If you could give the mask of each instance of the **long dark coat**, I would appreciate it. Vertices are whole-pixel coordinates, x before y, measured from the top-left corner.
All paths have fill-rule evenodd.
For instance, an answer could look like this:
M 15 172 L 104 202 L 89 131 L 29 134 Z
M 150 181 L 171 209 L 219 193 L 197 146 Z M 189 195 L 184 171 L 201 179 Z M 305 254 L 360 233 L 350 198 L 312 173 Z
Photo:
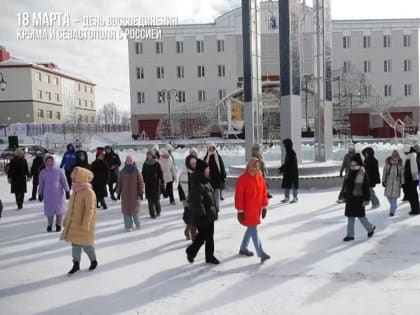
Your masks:
M 223 189 L 226 177 L 226 172 L 223 160 L 216 150 L 216 154 L 209 155 L 208 152 L 204 158 L 204 160 L 209 164 L 210 172 L 210 182 L 213 189 Z M 218 160 L 218 164 L 217 165 L 216 159 L 216 155 Z
M 111 149 L 111 153 L 105 153 L 104 158 L 104 160 L 108 167 L 109 171 L 109 183 L 115 183 L 118 181 L 119 169 L 120 165 L 121 167 L 121 161 L 119 155 L 117 154 Z
M 32 165 L 30 169 L 30 175 L 32 176 L 33 180 L 33 185 L 38 185 L 39 181 L 39 176 L 41 169 L 41 167 L 44 165 L 44 161 L 42 156 L 38 156 L 36 157 L 35 157 L 32 163 Z
M 107 196 L 107 191 L 106 186 L 108 182 L 109 174 L 108 168 L 104 160 L 100 159 L 96 159 L 91 165 L 91 171 L 93 172 L 94 176 L 92 183 L 92 187 L 95 192 L 97 199 L 103 198 Z
M 146 160 L 142 168 L 142 174 L 145 185 L 145 191 L 146 199 L 154 200 L 158 200 L 160 198 L 161 188 L 161 184 L 163 184 L 163 176 L 161 167 L 157 159 L 151 160 Z
M 190 212 L 191 218 L 191 222 L 195 224 L 204 224 L 213 222 L 217 220 L 219 210 L 216 206 L 214 191 L 210 183 L 210 179 L 203 174 L 198 172 L 194 172 L 190 178 L 191 183 L 190 186 L 191 190 L 188 196 L 188 201 Z
M 350 217 L 365 217 L 365 207 L 363 206 L 363 202 L 369 202 L 370 198 L 370 185 L 368 176 L 362 167 L 360 170 L 350 170 L 346 176 L 344 180 L 343 187 L 343 197 L 346 203 L 345 210 L 345 216 Z M 363 182 L 361 187 L 361 191 L 360 195 L 354 195 L 355 181 L 357 176 L 359 172 L 363 172 Z
M 286 155 L 284 164 L 280 167 L 279 171 L 283 174 L 282 188 L 285 189 L 291 189 L 292 187 L 298 189 L 299 187 L 298 165 L 297 160 L 296 154 L 294 150 L 290 148 L 289 150 L 287 147 L 286 151 Z
M 365 161 L 364 161 L 366 173 L 367 173 L 371 187 L 375 187 L 377 183 L 378 184 L 381 183 L 378 161 L 377 160 L 374 156 L 374 150 L 369 147 L 365 149 L 362 152 L 365 157 Z
M 8 177 L 11 181 L 11 193 L 27 193 L 27 177 L 31 177 L 30 176 L 29 170 L 27 162 L 25 158 L 16 156 L 10 161 L 8 173 Z

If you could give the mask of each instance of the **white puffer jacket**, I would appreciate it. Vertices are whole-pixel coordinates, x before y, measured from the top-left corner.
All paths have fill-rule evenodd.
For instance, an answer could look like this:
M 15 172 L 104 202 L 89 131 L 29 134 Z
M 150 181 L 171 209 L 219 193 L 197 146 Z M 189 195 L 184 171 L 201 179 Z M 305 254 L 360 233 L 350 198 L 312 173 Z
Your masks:
M 177 178 L 177 174 L 175 166 L 171 157 L 167 151 L 168 150 L 162 149 L 161 148 L 160 153 L 159 163 L 162 169 L 163 177 L 163 178 L 165 185 L 170 182 L 175 181 Z

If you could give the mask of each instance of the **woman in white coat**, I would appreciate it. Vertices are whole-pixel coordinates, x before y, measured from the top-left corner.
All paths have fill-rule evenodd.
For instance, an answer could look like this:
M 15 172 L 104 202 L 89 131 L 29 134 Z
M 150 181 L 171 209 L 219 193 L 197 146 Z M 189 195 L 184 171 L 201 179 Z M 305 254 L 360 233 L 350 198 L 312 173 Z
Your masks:
M 159 159 L 159 163 L 162 169 L 164 184 L 165 185 L 164 192 L 164 197 L 168 197 L 169 195 L 171 205 L 175 205 L 175 201 L 173 191 L 173 183 L 177 176 L 175 165 L 169 153 L 166 149 L 161 149 L 159 153 L 160 157 Z

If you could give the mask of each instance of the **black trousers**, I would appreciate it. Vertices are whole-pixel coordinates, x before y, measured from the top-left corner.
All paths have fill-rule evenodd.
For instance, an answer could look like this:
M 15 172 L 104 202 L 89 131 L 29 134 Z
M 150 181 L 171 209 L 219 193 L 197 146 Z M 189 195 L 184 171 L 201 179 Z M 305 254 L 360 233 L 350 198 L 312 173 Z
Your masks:
M 195 258 L 202 245 L 205 243 L 205 254 L 206 260 L 211 259 L 214 255 L 214 222 L 209 222 L 211 223 L 199 224 L 196 225 L 198 232 L 193 242 L 187 249 L 187 254 Z
M 70 190 L 72 186 L 72 182 L 71 175 L 72 171 L 68 170 L 65 170 L 65 174 L 69 188 Z
M 112 199 L 115 198 L 115 194 L 114 196 L 116 189 L 117 183 L 115 182 L 109 182 L 108 185 L 110 196 Z
M 161 210 L 160 199 L 158 198 L 154 199 L 148 199 L 148 206 L 150 217 L 155 218 L 153 217 L 160 216 Z
M 170 203 L 174 203 L 175 201 L 173 191 L 173 181 L 167 183 L 165 188 L 166 196 L 169 196 L 170 202 Z
M 24 193 L 15 193 L 16 204 L 20 210 L 23 206 L 24 198 Z
M 405 184 L 406 196 L 410 204 L 411 210 L 411 212 L 416 213 L 420 213 L 419 197 L 418 194 L 417 190 L 417 186 L 416 182 L 412 181 L 409 181 L 409 182 Z
M 36 199 L 37 193 L 38 183 L 38 179 L 35 179 L 34 177 L 33 182 L 32 191 L 32 195 L 31 197 L 35 199 Z

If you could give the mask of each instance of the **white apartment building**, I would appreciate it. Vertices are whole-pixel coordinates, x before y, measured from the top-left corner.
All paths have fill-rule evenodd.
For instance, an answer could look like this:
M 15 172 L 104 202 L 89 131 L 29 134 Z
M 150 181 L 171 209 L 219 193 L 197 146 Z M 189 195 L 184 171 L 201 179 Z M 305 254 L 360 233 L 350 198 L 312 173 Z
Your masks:
M 0 46 L 0 71 L 7 82 L 6 90 L 0 92 L 0 124 L 24 123 L 49 124 L 61 124 L 69 122 L 88 123 L 94 123 L 96 114 L 95 95 L 95 85 L 93 82 L 74 76 L 62 71 L 53 62 L 41 63 L 33 63 L 11 57 L 9 53 L 4 47 Z
M 186 104 L 190 107 L 215 104 L 221 98 L 237 89 L 242 79 L 242 36 L 241 7 L 219 16 L 213 23 L 205 24 L 183 25 L 163 29 L 162 41 L 128 41 L 131 108 L 133 136 L 144 131 L 153 139 L 160 119 L 168 117 L 168 101 L 159 93 L 162 89 L 178 91 L 178 102 L 173 94 L 171 105 L 171 111 Z M 405 19 L 401 20 L 367 20 L 333 21 L 333 73 L 352 72 L 363 73 L 367 87 L 361 93 L 369 94 L 380 93 L 383 105 L 400 119 L 407 114 L 418 124 L 420 104 L 419 95 L 419 35 L 420 19 Z M 270 2 L 261 3 L 261 71 L 263 80 L 279 81 L 279 39 L 277 2 Z M 313 74 L 313 9 L 305 8 L 301 24 L 304 31 L 302 37 L 302 74 Z M 381 128 L 377 120 L 374 127 L 370 115 L 374 110 L 365 105 L 353 108 L 356 122 L 364 121 L 368 133 L 373 127 Z M 352 126 L 362 133 L 360 126 Z

